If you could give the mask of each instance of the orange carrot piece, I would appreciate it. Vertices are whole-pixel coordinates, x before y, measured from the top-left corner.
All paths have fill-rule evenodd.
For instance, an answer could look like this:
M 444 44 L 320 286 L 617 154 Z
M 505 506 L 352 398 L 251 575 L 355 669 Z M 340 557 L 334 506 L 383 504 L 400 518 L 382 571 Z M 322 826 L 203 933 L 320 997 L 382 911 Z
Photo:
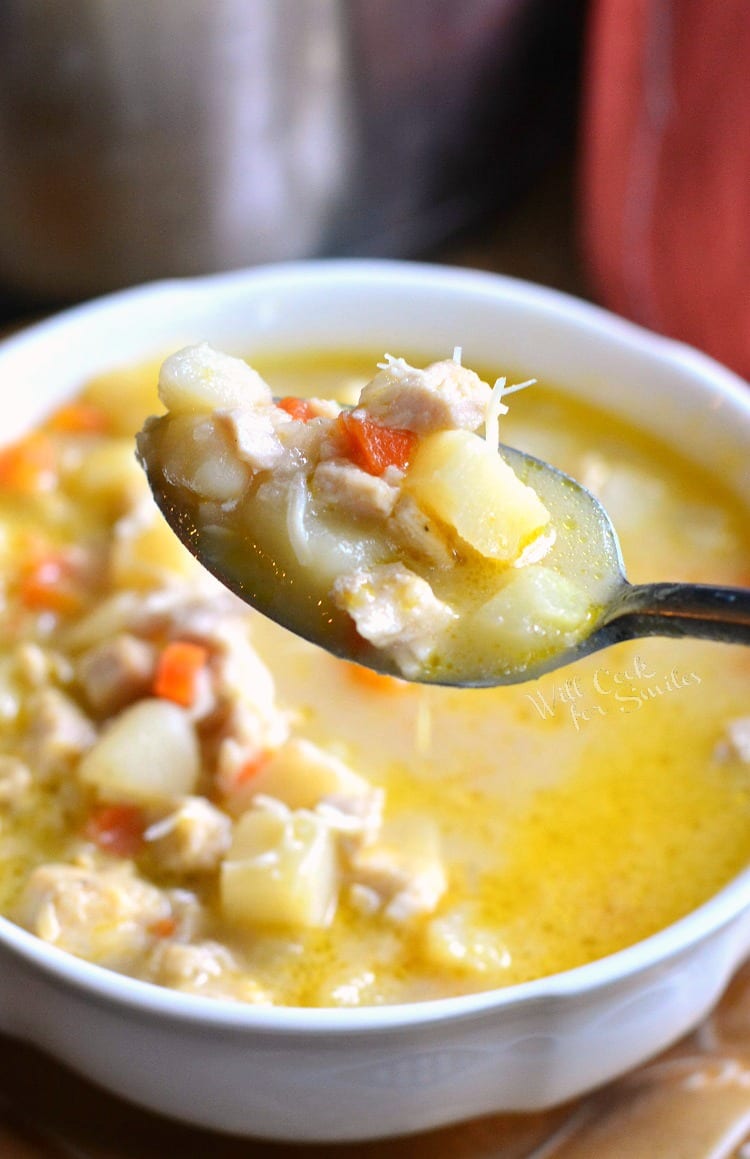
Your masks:
M 49 418 L 46 424 L 47 429 L 60 433 L 81 434 L 102 434 L 107 432 L 110 426 L 108 417 L 101 408 L 93 404 L 82 401 L 74 401 L 59 407 Z
M 53 489 L 57 479 L 57 454 L 53 441 L 43 432 L 35 432 L 0 451 L 0 487 L 21 494 L 32 494 Z
M 155 937 L 164 938 L 169 937 L 174 934 L 177 928 L 177 923 L 175 917 L 166 917 L 153 922 L 148 928 L 149 932 Z
M 184 707 L 191 707 L 195 702 L 198 691 L 198 675 L 208 662 L 208 650 L 203 646 L 187 641 L 176 640 L 167 644 L 158 659 L 153 688 L 154 695 L 170 700 Z
M 269 761 L 270 757 L 270 753 L 264 751 L 257 756 L 248 760 L 241 766 L 232 779 L 233 788 L 237 788 L 245 785 L 256 777 Z
M 306 422 L 315 417 L 315 410 L 311 402 L 306 399 L 290 396 L 280 399 L 277 405 L 294 419 L 301 421 Z
M 362 665 L 345 661 L 347 674 L 355 683 L 369 690 L 385 694 L 402 693 L 410 688 L 410 684 L 406 681 L 386 674 L 381 673 Z
M 127 804 L 101 805 L 95 809 L 89 817 L 84 830 L 86 838 L 94 843 L 102 850 L 115 856 L 131 858 L 137 856 L 143 847 L 145 824 L 145 816 L 143 810 L 137 806 Z
M 52 550 L 41 554 L 32 554 L 22 568 L 18 592 L 20 602 L 30 611 L 49 611 L 61 614 L 70 614 L 80 610 L 83 600 L 83 593 L 80 584 L 76 582 L 73 564 L 69 556 L 65 552 Z
M 347 457 L 362 469 L 371 474 L 379 476 L 391 465 L 405 470 L 413 456 L 418 440 L 417 434 L 411 431 L 379 425 L 367 419 L 358 418 L 345 411 L 338 417 L 339 431 L 347 441 Z

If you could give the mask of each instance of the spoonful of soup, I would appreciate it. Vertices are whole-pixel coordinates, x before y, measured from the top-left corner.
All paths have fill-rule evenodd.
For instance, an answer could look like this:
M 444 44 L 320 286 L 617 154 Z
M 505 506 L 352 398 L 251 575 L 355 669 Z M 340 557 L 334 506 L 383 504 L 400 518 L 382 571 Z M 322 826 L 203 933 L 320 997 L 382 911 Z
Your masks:
M 138 450 L 157 503 L 183 544 L 230 590 L 281 625 L 340 656 L 391 675 L 422 682 L 461 686 L 485 686 L 523 682 L 622 640 L 646 635 L 689 636 L 750 644 L 750 591 L 668 582 L 633 586 L 626 580 L 617 536 L 603 508 L 584 487 L 548 464 L 498 442 L 499 417 L 508 411 L 506 396 L 527 385 L 487 384 L 461 363 L 460 353 L 420 370 L 388 355 L 352 410 L 326 399 L 273 398 L 269 386 L 244 362 L 201 344 L 175 353 L 161 367 L 159 389 L 167 414 L 149 419 L 138 438 Z

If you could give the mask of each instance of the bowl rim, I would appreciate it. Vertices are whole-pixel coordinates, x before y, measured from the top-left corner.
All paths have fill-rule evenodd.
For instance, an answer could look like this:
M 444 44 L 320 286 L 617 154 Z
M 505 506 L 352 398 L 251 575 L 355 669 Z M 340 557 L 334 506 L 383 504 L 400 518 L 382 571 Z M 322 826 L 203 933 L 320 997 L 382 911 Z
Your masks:
M 571 999 L 581 999 L 669 962 L 728 926 L 750 906 L 750 870 L 748 866 L 705 902 L 677 921 L 632 945 L 592 962 L 534 980 L 457 996 L 376 1006 L 311 1008 L 288 1006 L 258 1006 L 179 992 L 115 972 L 49 945 L 0 915 L 0 948 L 8 949 L 55 983 L 82 992 L 102 1003 L 223 1031 L 291 1036 L 339 1036 L 415 1029 Z M 333 282 L 393 287 L 398 290 L 439 289 L 521 306 L 561 324 L 595 332 L 609 342 L 676 368 L 720 392 L 750 417 L 750 392 L 745 380 L 709 356 L 680 341 L 654 333 L 595 304 L 559 290 L 494 272 L 408 261 L 347 258 L 278 263 L 189 278 L 152 281 L 79 303 L 0 340 L 0 374 L 6 357 L 22 357 L 26 349 L 135 305 L 165 296 L 188 301 L 218 292 L 231 296 L 259 283 L 278 290 L 289 284 L 304 289 Z
M 0 951 L 10 950 L 53 983 L 85 995 L 103 1005 L 127 1009 L 128 1014 L 165 1016 L 174 1021 L 222 1032 L 291 1037 L 345 1037 L 352 1034 L 373 1036 L 388 1031 L 399 1032 L 465 1022 L 541 1006 L 550 1007 L 562 1002 L 588 1002 L 592 996 L 620 983 L 633 982 L 654 968 L 663 968 L 725 929 L 750 906 L 750 866 L 705 902 L 667 927 L 615 953 L 577 967 L 528 981 L 452 997 L 361 1007 L 337 1007 L 255 1006 L 232 1000 L 185 993 L 135 978 L 80 958 L 48 944 L 6 918 L 0 916 Z
M 567 292 L 510 275 L 480 269 L 392 259 L 326 258 L 276 263 L 190 277 L 160 279 L 121 289 L 66 307 L 0 339 L 0 352 L 3 358 L 71 327 L 163 294 L 186 300 L 208 296 L 214 291 L 234 292 L 253 283 L 265 283 L 273 290 L 290 283 L 303 288 L 314 287 L 317 282 L 334 280 L 343 285 L 361 283 L 379 287 L 395 283 L 398 289 L 446 289 L 527 306 L 560 321 L 603 332 L 608 339 L 623 347 L 638 347 L 641 352 L 661 362 L 667 362 L 703 379 L 709 378 L 722 387 L 739 406 L 749 410 L 747 381 L 711 356 L 680 340 L 662 335 L 590 301 Z

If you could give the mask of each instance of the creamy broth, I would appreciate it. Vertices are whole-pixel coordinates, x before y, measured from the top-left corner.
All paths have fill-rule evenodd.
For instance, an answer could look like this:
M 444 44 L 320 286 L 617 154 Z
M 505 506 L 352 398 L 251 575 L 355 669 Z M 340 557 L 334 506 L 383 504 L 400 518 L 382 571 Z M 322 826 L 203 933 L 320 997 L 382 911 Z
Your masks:
M 131 507 L 144 496 L 132 458 L 132 433 L 154 406 L 155 368 L 109 376 L 84 389 L 83 398 L 107 421 L 88 432 L 52 422 L 59 488 L 23 489 L 24 474 L 0 463 L 0 524 L 6 579 L 0 699 L 5 775 L 0 784 L 12 785 L 11 758 L 31 773 L 21 791 L 6 790 L 0 832 L 2 910 L 54 942 L 49 909 L 30 904 L 28 878 L 35 866 L 67 863 L 105 874 L 133 861 L 138 878 L 155 890 L 137 953 L 118 957 L 109 943 L 83 955 L 163 984 L 245 1000 L 307 1005 L 351 1005 L 423 999 L 520 982 L 596 959 L 664 927 L 710 896 L 746 864 L 750 853 L 750 768 L 731 728 L 748 714 L 750 663 L 746 650 L 690 641 L 647 640 L 623 645 L 525 686 L 475 691 L 416 686 L 372 675 L 329 655 L 249 612 L 253 640 L 274 676 L 277 703 L 291 714 L 291 735 L 311 742 L 383 791 L 386 821 L 429 817 L 437 833 L 444 883 L 431 908 L 388 914 L 369 897 L 342 884 L 333 915 L 317 928 L 230 922 L 218 901 L 220 866 L 180 875 L 160 864 L 153 848 L 114 828 L 120 848 L 102 841 L 101 809 L 118 804 L 78 774 L 105 716 L 88 705 L 76 670 L 85 647 L 75 633 L 113 588 L 147 597 L 165 582 L 199 587 L 204 581 L 165 527 L 143 515 L 135 533 Z M 739 585 L 748 581 L 746 514 L 715 480 L 634 429 L 538 385 L 503 418 L 502 438 L 556 464 L 598 492 L 619 530 L 628 572 L 635 582 L 671 578 Z M 322 354 L 279 358 L 253 352 L 253 362 L 278 394 L 337 394 L 347 403 L 376 360 L 372 354 Z M 28 730 L 40 731 L 38 693 L 62 689 L 94 729 L 66 752 L 63 774 L 34 766 Z M 219 943 L 231 956 L 231 966 L 215 953 L 218 974 L 208 982 L 164 968 L 167 946 Z M 195 788 L 236 825 L 253 792 L 251 780 L 239 807 L 204 767 Z M 75 542 L 90 554 L 71 579 L 55 553 Z M 148 803 L 149 823 L 156 826 L 167 805 Z M 191 894 L 193 903 L 174 897 L 175 888 Z M 110 527 L 120 520 L 115 549 Z

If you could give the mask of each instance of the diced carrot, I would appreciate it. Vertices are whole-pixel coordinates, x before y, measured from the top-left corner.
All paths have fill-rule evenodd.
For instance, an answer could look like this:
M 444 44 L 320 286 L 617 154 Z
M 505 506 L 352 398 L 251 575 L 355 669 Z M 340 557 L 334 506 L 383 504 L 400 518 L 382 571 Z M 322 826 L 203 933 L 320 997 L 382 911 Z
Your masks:
M 262 750 L 246 760 L 236 768 L 226 768 L 219 771 L 216 780 L 216 786 L 219 793 L 223 798 L 234 805 L 238 802 L 251 797 L 253 793 L 252 783 L 271 758 L 271 752 Z
M 57 409 L 49 418 L 46 425 L 48 429 L 59 433 L 82 434 L 102 434 L 107 432 L 110 425 L 108 417 L 102 409 L 93 404 L 81 401 L 76 401 L 64 405 Z
M 310 401 L 306 399 L 289 396 L 281 399 L 277 405 L 294 419 L 301 421 L 306 422 L 315 417 L 315 409 Z
M 402 693 L 411 687 L 408 682 L 392 676 L 378 672 L 368 667 L 356 663 L 346 662 L 346 672 L 354 682 L 369 690 L 387 694 Z
M 154 922 L 148 927 L 149 931 L 153 936 L 161 938 L 169 937 L 176 932 L 177 923 L 174 917 L 165 917 Z
M 232 779 L 233 788 L 238 788 L 246 785 L 256 777 L 269 761 L 270 757 L 270 753 L 264 751 L 257 756 L 245 762 L 234 775 Z
M 57 480 L 57 455 L 55 446 L 51 438 L 42 432 L 35 432 L 0 451 L 0 487 L 21 494 L 32 494 L 53 489 Z
M 84 830 L 86 837 L 104 851 L 119 857 L 135 857 L 142 850 L 145 825 L 145 817 L 142 809 L 136 806 L 127 804 L 102 805 L 95 809 L 89 817 Z
M 30 611 L 49 611 L 65 615 L 80 610 L 83 600 L 83 592 L 80 582 L 76 579 L 75 568 L 70 556 L 63 551 L 50 551 L 39 554 L 33 553 L 22 568 L 18 592 L 20 602 Z
M 360 468 L 373 475 L 382 475 L 389 465 L 405 469 L 413 455 L 418 441 L 418 436 L 413 431 L 382 426 L 367 419 L 358 418 L 348 412 L 344 412 L 338 416 L 339 431 L 347 441 L 346 455 Z
M 209 652 L 204 646 L 187 641 L 176 640 L 167 644 L 159 657 L 154 680 L 153 691 L 156 696 L 171 700 L 184 707 L 191 707 L 195 702 L 198 692 L 198 675 L 207 664 Z

